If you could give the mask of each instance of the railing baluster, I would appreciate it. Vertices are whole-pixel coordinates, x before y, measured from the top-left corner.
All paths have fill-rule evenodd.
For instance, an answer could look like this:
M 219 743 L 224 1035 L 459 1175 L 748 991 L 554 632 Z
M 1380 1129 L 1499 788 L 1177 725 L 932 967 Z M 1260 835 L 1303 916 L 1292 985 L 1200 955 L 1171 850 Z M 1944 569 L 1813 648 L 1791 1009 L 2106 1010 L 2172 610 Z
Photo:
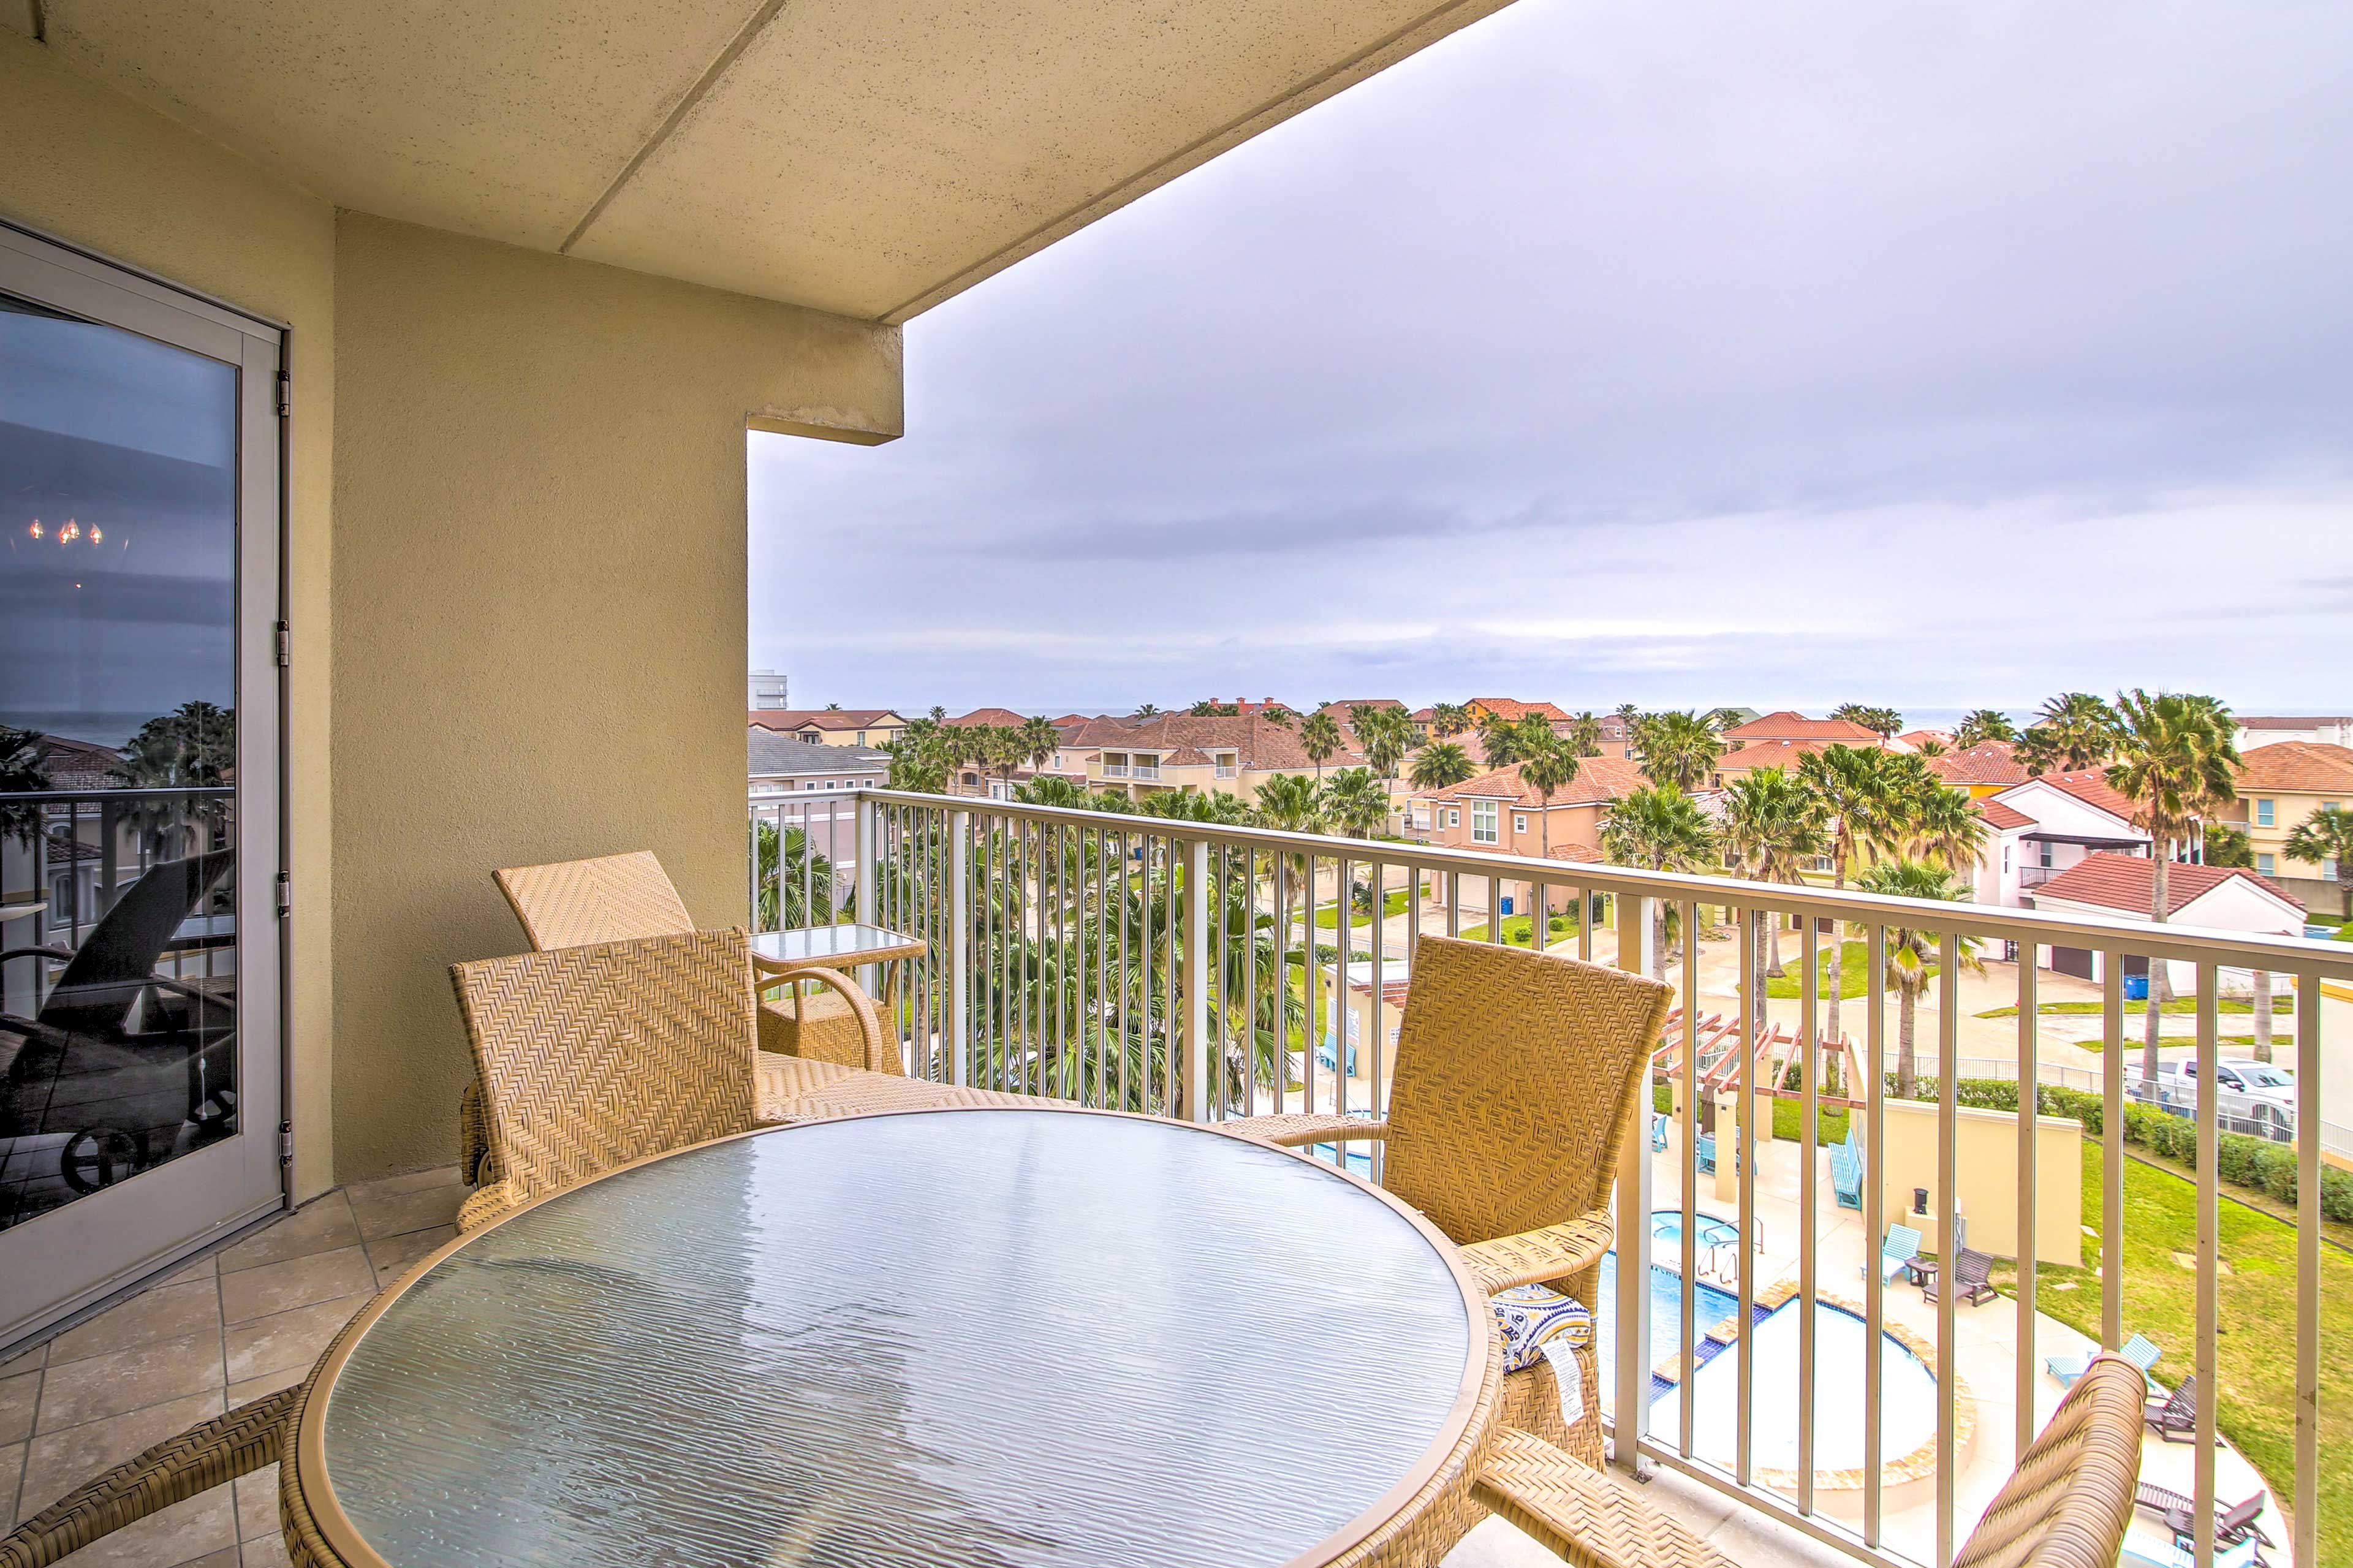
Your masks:
M 1613 1466 L 1630 1475 L 1640 1476 L 1643 1469 L 1642 1444 L 1648 1429 L 1651 1352 L 1649 1328 L 1651 1161 L 1631 1152 L 1620 1161 L 1615 1194 L 1616 1290 L 1613 1306 L 1614 1363 L 1612 1369 L 1614 1416 Z M 1647 898 L 1620 900 L 1616 967 L 1646 976 L 1652 971 L 1651 924 Z M 1627 1109 L 1622 1147 L 1630 1151 L 1643 1151 L 1647 1135 L 1647 1106 L 1639 1099 Z M 1501 918 L 1496 899 L 1490 894 L 1490 929 L 1494 931 Z M 1600 1390 L 1588 1393 L 1598 1405 Z
M 1801 1017 L 1796 1054 L 1802 1066 L 1799 1206 L 1799 1503 L 1801 1513 L 1815 1511 L 1815 1431 L 1819 1405 L 1817 1384 L 1818 1275 L 1817 1270 L 1818 1183 L 1815 1177 L 1819 1137 L 1820 1082 L 1824 1057 L 1818 1027 L 1819 964 L 1815 962 L 1820 921 L 1810 917 L 1806 923 L 1807 979 L 1802 988 Z M 1833 928 L 1831 985 L 1843 996 L 1843 942 Z
M 1864 1541 L 1876 1549 L 1882 1540 L 1883 1492 L 1883 1378 L 1884 1357 L 1884 1267 L 1881 1260 L 1888 1222 L 1884 1198 L 1884 999 L 1886 949 L 1885 927 L 1873 921 L 1868 927 L 1866 996 L 1863 1003 L 1868 1074 L 1864 1086 L 1864 1240 L 1867 1352 L 1864 1365 Z
M 2039 991 L 2031 951 L 2018 967 L 2017 1195 L 2015 1263 L 2016 1291 L 2016 1341 L 2014 1454 L 2024 1454 L 2039 1427 L 2034 1409 L 2040 1367 L 2036 1310 L 2037 1287 L 2036 1174 L 2040 1131 Z
M 2323 993 L 2319 973 L 2307 971 L 2295 975 L 2297 1144 L 2297 1261 L 2295 1439 L 2295 1469 L 2293 1506 L 2292 1562 L 2300 1565 L 2319 1563 L 2318 1542 L 2320 1329 L 2319 1309 L 2322 1217 L 2322 1168 L 2320 1159 Z
M 1201 1123 L 1211 1120 L 1206 1096 L 1208 1078 L 1209 979 L 1211 965 L 1209 921 L 1209 845 L 1205 837 L 1196 837 L 1185 841 L 1186 858 L 1185 1011 L 1184 1110 L 1187 1120 Z
M 1756 1246 L 1755 1180 L 1757 1160 L 1754 1124 L 1758 1096 L 1756 1071 L 1762 1041 L 1768 1029 L 1769 1010 L 1761 990 L 1755 999 L 1753 1026 L 1745 1027 L 1736 1063 L 1736 1187 L 1737 1194 L 1737 1258 L 1738 1334 L 1735 1344 L 1737 1394 L 1736 1419 L 1736 1476 L 1742 1486 L 1753 1484 L 1755 1352 Z M 1749 946 L 1743 949 L 1743 968 L 1754 972 L 1756 932 L 1744 926 Z M 1719 1128 L 1718 1164 L 1725 1155 Z
M 1303 1112 L 1312 1114 L 1316 1110 L 1314 1097 L 1315 1068 L 1324 1025 L 1317 1002 L 1320 964 L 1320 946 L 1316 938 L 1316 856 L 1307 857 L 1304 884 L 1305 902 L 1302 929 L 1303 966 L 1303 984 L 1306 1015 L 1303 1057 Z
M 947 1022 L 951 1082 L 962 1087 L 969 1082 L 972 899 L 971 872 L 971 813 L 965 808 L 950 812 L 945 855 L 949 878 L 948 924 L 950 983 Z
M 2104 952 L 2099 954 L 2103 977 L 2102 1012 L 2105 1073 L 2103 1090 L 2102 1318 L 2104 1347 L 2119 1349 L 2124 1340 L 2122 1322 L 2124 1142 L 2126 1112 L 2124 1095 L 2125 1055 L 2121 952 Z
M 2214 1559 L 2215 1462 L 2215 1418 L 2221 1384 L 2218 1362 L 2219 1304 L 2218 1040 L 2219 971 L 2211 961 L 2196 965 L 2197 1106 L 2195 1368 L 2198 1380 L 2193 1494 L 2194 1551 L 2200 1568 L 2211 1568 Z M 2160 995 L 2158 965 L 2168 961 L 2151 956 L 2151 997 Z
M 1936 1550 L 1934 1568 L 1950 1568 L 1955 1552 L 1957 1439 L 1956 1406 L 1957 1344 L 1957 1133 L 1958 938 L 1949 931 L 1940 938 L 1938 975 L 1939 1032 L 1937 1300 L 1937 1382 L 1941 1395 L 1937 1403 L 1936 1468 Z
M 1679 1186 L 1681 1275 L 1678 1341 L 1673 1352 L 1679 1363 L 1677 1447 L 1683 1459 L 1690 1460 L 1694 1452 L 1696 1352 L 1702 1329 L 1696 1321 L 1697 1139 L 1700 1130 L 1697 1005 L 1699 994 L 1696 948 L 1687 943 L 1683 1008 L 1681 1163 Z M 1591 897 L 1588 889 L 1577 888 L 1580 955 L 1590 959 Z M 1744 1001 L 1753 984 L 1753 968 L 1744 969 L 1739 989 Z M 1742 930 L 1750 924 L 1744 912 Z

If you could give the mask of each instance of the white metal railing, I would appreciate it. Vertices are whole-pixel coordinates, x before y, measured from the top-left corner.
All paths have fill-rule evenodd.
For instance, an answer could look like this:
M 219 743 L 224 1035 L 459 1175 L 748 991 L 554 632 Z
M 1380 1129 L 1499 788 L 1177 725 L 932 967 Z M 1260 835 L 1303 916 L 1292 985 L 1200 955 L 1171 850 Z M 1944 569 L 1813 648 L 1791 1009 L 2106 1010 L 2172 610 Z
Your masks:
M 1105 763 L 1101 764 L 1102 775 L 1107 778 L 1125 778 L 1129 776 L 1130 771 L 1128 764 Z
M 1466 881 L 1490 909 L 1508 886 L 1553 950 L 1662 975 L 1681 995 L 1653 1069 L 1676 1103 L 1655 1153 L 1650 1104 L 1636 1110 L 1618 1182 L 1611 1347 L 1599 1394 L 1611 1417 L 1616 1467 L 1668 1467 L 1868 1563 L 1946 1565 L 1975 1521 L 1959 1509 L 1965 1459 L 1975 1509 L 2024 1444 L 2056 1396 L 2038 1346 L 2038 1118 L 2016 1115 L 2014 1192 L 2014 1282 L 2008 1304 L 1969 1308 L 1976 1329 L 2012 1313 L 2010 1363 L 1989 1410 L 2010 1417 L 1968 1438 L 1974 1406 L 1953 1369 L 1960 1349 L 1956 1291 L 1942 1289 L 1931 1317 L 1873 1267 L 1890 1221 L 1888 1129 L 1907 1008 L 1885 996 L 1897 955 L 1923 952 L 1938 972 L 1910 1010 L 1929 1015 L 1934 1044 L 1910 1053 L 1918 1100 L 1936 1109 L 1930 1252 L 1962 1222 L 1959 1084 L 1981 1061 L 1962 1054 L 1962 1026 L 1986 1002 L 1954 992 L 1969 945 L 2087 948 L 2102 954 L 2100 1070 L 2081 1084 L 2102 1094 L 2096 1263 L 2097 1341 L 2123 1343 L 2126 1065 L 2138 1058 L 2120 979 L 2126 955 L 2193 965 L 2197 1061 L 2195 1207 L 2193 1344 L 2166 1347 L 2171 1376 L 2221 1387 L 2218 1139 L 2230 1129 L 2215 1089 L 2221 971 L 2255 968 L 2295 977 L 2300 1000 L 2353 974 L 2346 945 L 1584 864 L 980 800 L 860 790 L 854 813 L 779 841 L 752 878 L 755 910 L 786 925 L 857 916 L 921 938 L 929 951 L 878 976 L 908 1072 L 920 1077 L 1207 1121 L 1288 1110 L 1374 1113 L 1388 1099 L 1388 982 L 1409 979 L 1413 933 L 1460 934 Z M 2292 1480 L 2276 1476 L 2295 1563 L 2315 1564 L 2319 1491 L 2321 1138 L 2296 1144 Z M 1795 1398 L 1759 1399 L 1764 1357 L 1746 1331 L 1703 1342 L 1702 1289 L 1749 1328 L 1795 1307 Z M 1700 1195 L 1702 1121 L 1767 1096 L 1794 1106 L 1798 1137 L 1783 1142 L 1744 1114 L 1716 1158 L 1735 1171 L 1733 1197 Z M 1704 953 L 1736 955 L 1735 976 L 1757 974 L 1769 917 L 1788 917 L 1801 994 L 1780 1003 L 1736 982 L 1703 985 Z M 2323 1010 L 2301 1004 L 2283 1022 L 2280 1057 L 2296 1069 L 2295 1121 L 2318 1129 Z M 1860 1131 L 1862 1268 L 1827 1183 L 1826 1116 Z M 2217 1405 L 2201 1398 L 2190 1458 L 2198 1565 L 2214 1563 Z M 1901 1454 L 1887 1428 L 1889 1368 L 1924 1367 L 1935 1391 L 1935 1431 Z M 1824 1310 L 1862 1319 L 1866 1347 L 1908 1315 L 1922 1346 L 1911 1361 L 1864 1353 L 1859 1374 L 1819 1341 Z M 2016 969 L 2013 1080 L 2074 1083 L 2040 1061 L 2042 970 Z M 1862 996 L 1820 995 L 1824 920 L 1864 947 Z M 1721 1293 L 1701 1284 L 1702 1215 L 1738 1226 Z M 1729 1356 L 1732 1417 L 1696 1440 L 1698 1381 Z M 1651 1345 L 1653 1267 L 1680 1308 L 1662 1316 L 1683 1344 Z M 1759 1152 L 1778 1160 L 1795 1143 L 1798 1180 L 1765 1193 Z M 1379 1144 L 1321 1151 L 1378 1180 Z M 1761 1206 L 1769 1209 L 1780 1279 L 1766 1278 Z M 1667 916 L 1679 932 L 1717 936 L 1659 952 Z M 1680 1246 L 1652 1246 L 1671 1216 Z M 1655 1227 L 1653 1191 L 1674 1192 Z M 1681 1369 L 1655 1391 L 1654 1363 Z M 1996 1209 L 1972 1212 L 1985 1236 Z

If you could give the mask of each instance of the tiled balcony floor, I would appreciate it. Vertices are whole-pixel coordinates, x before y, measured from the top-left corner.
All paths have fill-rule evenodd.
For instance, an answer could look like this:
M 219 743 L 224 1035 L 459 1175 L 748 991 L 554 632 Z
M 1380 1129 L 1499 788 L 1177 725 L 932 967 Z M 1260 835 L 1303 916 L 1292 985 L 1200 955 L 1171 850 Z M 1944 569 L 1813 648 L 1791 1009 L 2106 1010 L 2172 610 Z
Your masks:
M 452 1220 L 463 1194 L 454 1165 L 338 1191 L 162 1279 L 0 1367 L 0 1519 L 11 1524 L 109 1467 L 222 1409 L 291 1384 L 305 1373 L 335 1333 L 378 1289 L 454 1234 Z M 288 1563 L 278 1521 L 274 1467 L 187 1500 L 64 1560 L 72 1568 L 269 1568 Z M 1693 1483 L 1665 1474 L 1637 1489 L 1644 1500 L 1678 1517 L 1736 1562 L 1762 1568 L 1807 1568 L 1848 1561 Z M 1486 1521 L 1447 1557 L 1448 1568 L 1535 1568 L 1559 1561 L 1509 1524 Z
M 227 1407 L 292 1384 L 305 1373 L 332 1337 L 379 1289 L 449 1237 L 464 1191 L 452 1166 L 330 1193 L 299 1211 L 176 1270 L 42 1345 L 0 1364 L 0 1518 L 12 1523 L 113 1465 Z M 276 1471 L 273 1467 L 178 1504 L 63 1560 L 76 1568 L 261 1568 L 289 1562 L 278 1523 Z

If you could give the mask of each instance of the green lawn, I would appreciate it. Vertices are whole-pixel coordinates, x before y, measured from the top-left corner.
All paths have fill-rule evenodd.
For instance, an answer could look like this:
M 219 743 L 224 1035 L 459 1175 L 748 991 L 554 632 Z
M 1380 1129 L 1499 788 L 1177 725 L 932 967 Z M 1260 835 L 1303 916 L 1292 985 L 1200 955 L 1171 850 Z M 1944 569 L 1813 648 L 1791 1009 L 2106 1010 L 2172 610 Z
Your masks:
M 2042 1002 L 2037 1008 L 2038 1016 L 2095 1016 L 2102 1011 L 2103 1004 L 2095 1001 Z M 2177 997 L 2159 1005 L 2162 1015 L 2193 1015 L 2196 1010 L 2196 998 Z M 2218 1013 L 2245 1015 L 2253 1013 L 2252 1001 L 2228 997 L 2218 1000 Z M 2015 1017 L 2019 1012 L 2015 1004 L 1978 1013 L 1977 1017 L 1988 1019 Z M 2283 994 L 2274 997 L 2274 1011 L 2275 1017 L 2293 1014 L 2294 996 Z M 2146 1017 L 2147 1003 L 2126 1002 L 2125 1006 L 2127 1016 Z
M 2293 1226 L 2226 1199 L 2219 1205 L 2219 1251 L 2227 1271 L 2219 1280 L 2219 1426 L 2263 1476 L 2277 1500 L 2293 1500 L 2296 1231 Z M 2169 1387 L 2192 1368 L 2197 1275 L 2176 1258 L 2195 1253 L 2195 1187 L 2188 1181 L 2133 1159 L 2126 1163 L 2124 1184 L 2124 1325 L 2126 1333 L 2143 1332 L 2164 1348 L 2156 1373 Z M 2320 1410 L 2323 1477 L 2318 1527 L 2321 1561 L 2353 1562 L 2353 1489 L 2328 1483 L 2327 1475 L 2343 1475 L 2353 1451 L 2353 1256 L 2326 1245 L 2321 1250 Z M 2039 1271 L 2038 1308 L 2096 1339 L 2103 1297 L 2097 1268 L 2070 1269 L 2045 1265 Z M 2094 1235 L 2101 1222 L 2103 1150 L 2088 1139 L 2083 1146 L 2083 1223 Z M 2084 1257 L 2095 1264 L 2100 1243 L 2087 1234 Z M 1996 1283 L 2010 1286 L 2010 1271 L 1999 1269 Z
M 1803 968 L 1800 933 L 1785 933 L 1782 953 L 1786 973 L 1778 977 L 1767 977 L 1767 994 L 1769 998 L 1795 999 L 1800 997 Z M 1840 993 L 1841 999 L 1867 995 L 1868 944 L 1858 941 L 1841 942 L 1840 955 L 1841 980 Z M 1827 952 L 1821 954 L 1827 971 Z M 1826 998 L 1828 992 L 1826 984 L 1820 994 Z
M 1391 889 L 1386 894 L 1384 900 L 1384 918 L 1396 916 L 1406 912 L 1410 900 L 1410 891 L 1405 889 Z M 1338 910 L 1335 905 L 1327 904 L 1316 910 L 1315 923 L 1318 928 L 1328 930 L 1336 928 Z M 1351 921 L 1352 927 L 1365 927 L 1373 923 L 1369 913 L 1356 911 Z
M 1524 948 L 1529 947 L 1533 915 L 1514 915 L 1504 918 L 1503 939 L 1505 944 Z M 1556 943 L 1574 933 L 1576 928 L 1573 915 L 1556 912 L 1550 916 L 1548 944 Z M 1488 925 L 1484 921 L 1464 928 L 1460 935 L 1465 941 L 1487 941 L 1489 934 Z

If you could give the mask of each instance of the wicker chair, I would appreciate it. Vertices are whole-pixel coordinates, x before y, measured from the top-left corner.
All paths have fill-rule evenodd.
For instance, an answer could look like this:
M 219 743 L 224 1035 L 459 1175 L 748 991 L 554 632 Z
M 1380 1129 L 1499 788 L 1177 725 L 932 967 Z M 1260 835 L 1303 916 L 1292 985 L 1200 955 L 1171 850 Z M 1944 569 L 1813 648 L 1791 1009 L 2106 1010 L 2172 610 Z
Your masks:
M 498 869 L 492 875 L 537 952 L 693 931 L 692 919 L 655 855 L 643 850 L 586 859 Z M 877 1033 L 866 1031 L 840 986 L 828 971 L 776 969 L 753 955 L 754 969 L 794 980 L 782 1002 L 763 1002 L 756 1016 L 761 1051 L 904 1076 L 898 1056 Z M 480 1083 L 469 1083 L 460 1105 L 461 1168 L 470 1183 L 493 1184 L 500 1175 L 482 1112 Z M 775 1113 L 763 1120 L 787 1120 L 785 1110 L 800 1089 L 834 1081 L 834 1075 L 787 1070 L 765 1071 L 759 1080 Z
M 1456 1242 L 1489 1291 L 1541 1282 L 1594 1307 L 1599 1260 L 1614 1238 L 1607 1206 L 1631 1104 L 1647 1082 L 1649 1059 L 1672 995 L 1666 985 L 1622 971 L 1508 948 L 1423 935 L 1416 945 L 1411 989 L 1401 1023 L 1388 1114 L 1385 1121 L 1323 1115 L 1261 1116 L 1224 1126 L 1291 1148 L 1345 1139 L 1385 1142 L 1385 1185 Z M 1597 1363 L 1590 1345 L 1575 1352 L 1583 1384 L 1580 1420 L 1567 1423 L 1552 1363 L 1545 1360 L 1505 1377 L 1503 1424 L 1556 1443 L 1593 1467 L 1602 1462 Z
M 2024 1455 L 1953 1561 L 1953 1568 L 2114 1568 L 2133 1513 L 2140 1450 L 2138 1420 L 2143 1384 L 2139 1370 L 2120 1357 L 2104 1355 L 2080 1378 Z M 1733 1568 L 1731 1561 L 1642 1501 L 1628 1488 L 1525 1432 L 1505 1430 L 1483 1468 L 1472 1497 L 1577 1568 Z

